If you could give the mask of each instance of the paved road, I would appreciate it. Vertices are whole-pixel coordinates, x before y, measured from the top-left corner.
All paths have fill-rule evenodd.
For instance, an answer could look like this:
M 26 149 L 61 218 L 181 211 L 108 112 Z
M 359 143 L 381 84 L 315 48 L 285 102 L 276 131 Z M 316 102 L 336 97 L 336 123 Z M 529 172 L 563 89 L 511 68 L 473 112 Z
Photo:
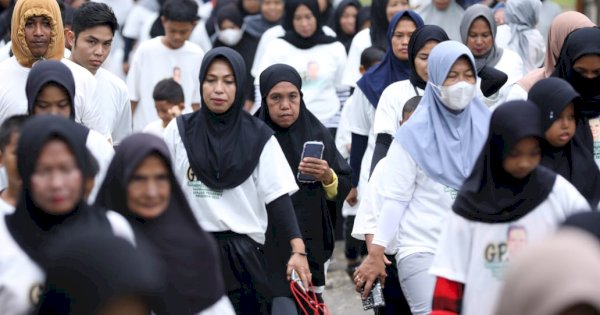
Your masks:
M 334 254 L 334 258 L 329 268 L 327 279 L 328 284 L 324 295 L 324 299 L 330 310 L 330 315 L 360 315 L 373 314 L 373 312 L 366 312 L 362 310 L 362 305 L 360 299 L 359 294 L 354 291 L 354 286 L 345 271 L 346 265 L 345 259 L 343 253 L 343 242 L 336 242 L 336 248 Z

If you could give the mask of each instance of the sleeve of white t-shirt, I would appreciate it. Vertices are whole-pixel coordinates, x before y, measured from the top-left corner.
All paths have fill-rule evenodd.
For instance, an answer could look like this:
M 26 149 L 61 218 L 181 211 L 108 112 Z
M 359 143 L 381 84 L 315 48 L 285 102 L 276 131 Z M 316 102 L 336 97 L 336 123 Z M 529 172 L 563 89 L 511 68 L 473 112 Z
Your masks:
M 141 67 L 140 63 L 143 58 L 142 52 L 138 49 L 137 53 L 133 57 L 132 61 L 130 63 L 130 67 L 129 71 L 127 75 L 127 79 L 126 81 L 129 94 L 130 101 L 139 101 L 141 97 L 140 85 L 141 79 L 142 81 L 141 74 Z
M 352 87 L 356 87 L 356 82 L 360 79 L 361 75 L 359 70 L 360 66 L 360 60 L 363 50 L 362 46 L 360 42 L 361 36 L 355 36 L 351 44 L 350 48 L 348 52 L 348 57 L 345 69 L 343 75 L 343 79 L 342 84 Z M 359 32 L 357 35 L 361 33 Z
M 380 97 L 374 119 L 374 135 L 385 134 L 394 135 L 399 126 L 402 115 L 402 111 L 405 101 L 399 100 L 398 95 L 394 90 L 398 88 L 398 84 L 392 84 L 385 89 Z
M 101 109 L 104 108 L 110 108 L 110 106 L 102 106 L 104 100 L 97 90 L 97 83 L 95 78 L 90 73 L 90 77 L 79 81 L 75 84 L 86 85 L 81 91 L 85 92 L 82 96 L 75 95 L 81 105 L 76 112 L 76 121 L 87 127 L 96 131 L 103 135 L 107 139 L 111 139 L 111 129 L 108 123 L 105 119 Z
M 106 214 L 108 220 L 109 220 L 114 235 L 130 242 L 134 246 L 136 246 L 136 241 L 134 232 L 131 226 L 127 220 L 121 215 L 113 210 L 109 210 Z
M 112 145 L 101 135 L 93 130 L 90 130 L 86 142 L 86 147 L 94 157 L 98 163 L 99 169 L 98 173 L 95 178 L 94 188 L 93 188 L 88 199 L 91 205 L 95 200 L 96 196 L 103 181 L 105 177 L 106 173 L 114 155 L 114 150 Z
M 335 143 L 336 141 L 336 146 L 341 155 L 346 159 L 348 159 L 350 155 L 351 136 L 349 116 L 349 109 L 352 105 L 352 95 L 346 102 L 342 109 L 339 124 L 337 129 Z
M 563 176 L 557 175 L 555 184 L 553 188 L 553 192 L 559 193 L 559 199 L 561 203 L 561 207 L 564 212 L 565 218 L 571 215 L 579 212 L 591 210 L 590 205 L 587 201 L 575 187 L 567 180 Z
M 258 192 L 262 200 L 267 204 L 285 194 L 293 195 L 298 189 L 294 176 L 282 150 L 276 138 L 272 136 L 265 145 L 260 156 L 256 170 L 254 179 L 256 183 Z
M 411 200 L 416 187 L 417 165 L 414 160 L 398 141 L 393 141 L 387 154 L 387 158 L 395 163 L 386 163 L 385 172 L 386 176 L 383 178 L 380 193 L 383 199 L 380 217 L 378 219 L 376 232 L 374 236 L 373 243 L 381 246 L 386 247 L 392 239 L 396 236 L 400 223 Z
M 433 275 L 445 278 L 449 280 L 465 284 L 468 271 L 469 262 L 471 255 L 471 245 L 473 241 L 473 228 L 472 223 L 451 211 L 442 230 L 432 265 L 429 271 Z
M 138 3 L 132 8 L 127 17 L 127 19 L 122 31 L 123 36 L 128 38 L 139 39 L 142 26 L 146 22 L 145 16 L 148 10 L 144 8 Z
M 359 135 L 368 136 L 371 127 L 371 123 L 368 112 L 371 105 L 366 97 L 361 90 L 357 88 L 351 97 L 353 99 L 348 110 L 348 119 L 351 132 Z
M 506 101 L 519 100 L 527 100 L 528 96 L 528 94 L 525 90 L 520 84 L 516 83 L 515 83 L 510 88 L 508 93 L 507 94 Z
M 361 240 L 365 240 L 365 234 L 375 234 L 377 227 L 377 221 L 379 217 L 382 204 L 382 199 L 379 194 L 379 191 L 384 177 L 386 176 L 384 172 L 387 158 L 385 156 L 377 165 L 373 171 L 358 208 L 351 235 L 355 238 Z
M 344 47 L 341 43 L 337 43 L 335 53 L 335 59 L 337 63 L 335 78 L 335 86 L 337 89 L 344 88 L 348 88 L 348 85 L 343 85 L 343 77 L 346 66 L 347 60 L 347 56 Z
M 116 121 L 112 132 L 113 140 L 113 144 L 117 145 L 126 137 L 132 133 L 132 120 L 131 105 L 128 92 L 126 86 L 122 86 L 125 87 L 121 90 L 119 90 L 120 95 L 118 97 L 119 103 L 118 105 L 120 110 L 117 115 Z
M 176 157 L 179 152 L 176 152 L 176 148 L 178 144 L 182 141 L 179 132 L 177 124 L 177 119 L 172 119 L 165 129 L 163 133 L 163 138 L 166 144 L 171 156 L 172 160 L 175 161 Z M 175 175 L 181 172 L 177 172 L 174 170 Z

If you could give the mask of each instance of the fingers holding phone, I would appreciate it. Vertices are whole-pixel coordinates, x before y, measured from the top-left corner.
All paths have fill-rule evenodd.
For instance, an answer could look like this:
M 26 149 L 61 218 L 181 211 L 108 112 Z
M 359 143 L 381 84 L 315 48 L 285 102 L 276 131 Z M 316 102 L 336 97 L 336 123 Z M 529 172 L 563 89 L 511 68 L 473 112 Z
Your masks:
M 312 157 L 305 157 L 300 163 L 298 168 L 299 172 L 303 174 L 312 176 L 316 181 L 322 181 L 325 185 L 330 184 L 333 180 L 333 175 L 331 170 L 326 160 L 324 160 Z

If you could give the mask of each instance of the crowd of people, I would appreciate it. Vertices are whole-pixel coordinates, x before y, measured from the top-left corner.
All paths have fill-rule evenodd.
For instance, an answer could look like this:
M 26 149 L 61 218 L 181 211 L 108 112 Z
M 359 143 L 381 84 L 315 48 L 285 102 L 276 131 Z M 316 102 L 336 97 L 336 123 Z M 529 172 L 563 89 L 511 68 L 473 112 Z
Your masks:
M 323 299 L 335 242 L 342 237 L 348 274 L 366 305 L 372 293 L 383 296 L 385 303 L 370 310 L 376 314 L 589 315 L 600 314 L 600 216 L 597 211 L 600 201 L 600 28 L 581 12 L 562 11 L 550 0 L 374 0 L 369 4 L 355 0 L 1 0 L 0 10 L 0 313 L 8 315 L 41 314 L 108 315 L 215 314 L 327 315 L 339 301 Z

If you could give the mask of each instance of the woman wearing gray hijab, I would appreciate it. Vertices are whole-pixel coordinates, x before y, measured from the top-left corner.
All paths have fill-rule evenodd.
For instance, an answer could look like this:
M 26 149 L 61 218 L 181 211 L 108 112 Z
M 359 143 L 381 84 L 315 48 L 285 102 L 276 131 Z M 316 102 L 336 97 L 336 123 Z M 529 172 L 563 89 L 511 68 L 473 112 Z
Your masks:
M 424 20 L 426 24 L 439 26 L 446 32 L 451 40 L 460 41 L 460 31 L 457 20 L 461 19 L 464 13 L 464 9 L 453 0 L 431 0 L 431 2 L 420 9 L 416 11 Z
M 540 11 L 542 6 L 540 0 L 512 0 L 507 2 L 505 12 L 505 24 L 498 27 L 498 35 L 496 39 L 496 44 L 500 47 L 505 48 L 509 48 L 517 52 L 523 59 L 523 72 L 527 73 L 541 66 L 543 62 L 545 53 L 545 42 L 541 33 L 535 28 L 538 23 Z
M 460 24 L 460 33 L 462 42 L 467 46 L 474 56 L 478 74 L 484 66 L 491 67 L 506 74 L 508 79 L 498 91 L 492 95 L 482 98 L 488 107 L 498 105 L 504 102 L 511 86 L 523 77 L 523 61 L 519 55 L 513 50 L 509 48 L 501 48 L 496 44 L 497 36 L 497 27 L 492 10 L 487 6 L 480 4 L 475 4 L 468 8 L 465 12 Z

